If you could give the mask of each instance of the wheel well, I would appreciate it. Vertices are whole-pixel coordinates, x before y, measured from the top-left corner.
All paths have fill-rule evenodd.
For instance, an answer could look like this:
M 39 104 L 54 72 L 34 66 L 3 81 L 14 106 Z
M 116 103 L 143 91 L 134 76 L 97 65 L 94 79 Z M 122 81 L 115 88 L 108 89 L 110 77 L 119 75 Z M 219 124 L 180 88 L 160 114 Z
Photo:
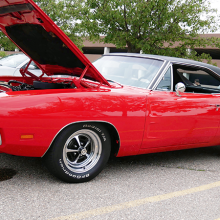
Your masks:
M 120 147 L 120 138 L 118 132 L 115 127 L 111 124 L 103 122 L 101 122 L 106 128 L 108 130 L 111 140 L 111 155 L 117 155 L 118 152 Z
M 83 123 L 87 122 L 101 124 L 106 128 L 110 136 L 111 140 L 111 155 L 117 155 L 118 151 L 119 151 L 120 143 L 120 138 L 117 129 L 111 124 L 107 122 L 99 121 L 81 121 L 83 122 L 78 122 L 72 123 L 68 125 L 63 128 L 58 132 L 47 150 L 48 151 L 55 140 L 59 135 L 61 133 L 67 128 L 70 126 L 75 126 L 73 125 Z M 43 156 L 47 153 L 45 151 L 45 154 Z

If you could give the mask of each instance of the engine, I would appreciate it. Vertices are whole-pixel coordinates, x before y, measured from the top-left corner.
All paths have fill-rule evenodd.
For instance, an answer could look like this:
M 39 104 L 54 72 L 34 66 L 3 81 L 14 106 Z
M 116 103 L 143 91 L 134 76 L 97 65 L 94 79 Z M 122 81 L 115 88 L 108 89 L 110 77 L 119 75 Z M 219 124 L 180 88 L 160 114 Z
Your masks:
M 59 89 L 76 88 L 75 85 L 72 80 L 66 79 L 61 78 L 63 79 L 53 78 L 55 79 L 47 79 L 40 81 L 35 81 L 28 83 L 15 80 L 9 80 L 8 82 L 0 81 L 0 92 L 17 91 L 33 90 L 50 89 Z

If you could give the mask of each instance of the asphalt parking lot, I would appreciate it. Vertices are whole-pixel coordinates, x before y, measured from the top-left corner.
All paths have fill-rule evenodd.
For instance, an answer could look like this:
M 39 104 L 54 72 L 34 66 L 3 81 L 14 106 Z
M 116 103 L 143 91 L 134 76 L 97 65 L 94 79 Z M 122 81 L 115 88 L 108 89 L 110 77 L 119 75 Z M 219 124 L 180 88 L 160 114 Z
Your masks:
M 163 219 L 170 220 L 192 220 L 196 219 L 203 220 L 215 220 L 220 218 L 220 146 L 213 147 L 162 153 L 111 159 L 102 173 L 92 181 L 80 184 L 70 184 L 64 183 L 58 180 L 51 175 L 42 164 L 40 158 L 31 158 L 12 156 L 13 155 L 0 154 L 0 169 L 11 168 L 18 172 L 12 179 L 0 181 L 0 220 L 47 219 L 54 220 L 75 219 L 104 220 L 102 219 L 157 220 Z

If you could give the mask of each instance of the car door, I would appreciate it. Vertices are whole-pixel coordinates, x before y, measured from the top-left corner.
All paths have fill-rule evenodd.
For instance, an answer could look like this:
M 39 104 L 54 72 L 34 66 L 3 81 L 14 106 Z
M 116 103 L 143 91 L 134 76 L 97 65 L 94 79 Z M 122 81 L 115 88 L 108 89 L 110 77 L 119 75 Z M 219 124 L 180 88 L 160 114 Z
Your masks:
M 171 146 L 187 145 L 211 142 L 214 137 L 215 136 L 219 126 L 220 116 L 220 112 L 218 109 L 218 103 L 220 106 L 220 101 L 219 96 L 211 93 L 206 93 L 185 92 L 178 96 L 173 90 L 173 85 L 175 77 L 173 77 L 173 69 L 170 65 L 163 77 L 160 80 L 159 84 L 152 90 L 147 98 L 147 107 L 148 111 L 146 115 L 146 125 L 142 147 L 145 148 L 153 148 Z

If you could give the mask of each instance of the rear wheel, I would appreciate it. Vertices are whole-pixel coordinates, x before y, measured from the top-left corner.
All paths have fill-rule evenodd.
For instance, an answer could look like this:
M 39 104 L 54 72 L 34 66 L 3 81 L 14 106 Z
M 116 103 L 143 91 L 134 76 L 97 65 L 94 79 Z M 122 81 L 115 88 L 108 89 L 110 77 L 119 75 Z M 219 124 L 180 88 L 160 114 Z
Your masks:
M 100 173 L 109 159 L 111 147 L 110 144 L 110 138 L 108 133 L 104 126 L 98 123 L 84 123 L 70 126 L 60 133 L 54 142 L 49 150 L 43 158 L 48 169 L 57 177 L 66 182 L 84 182 L 88 181 L 92 179 Z

